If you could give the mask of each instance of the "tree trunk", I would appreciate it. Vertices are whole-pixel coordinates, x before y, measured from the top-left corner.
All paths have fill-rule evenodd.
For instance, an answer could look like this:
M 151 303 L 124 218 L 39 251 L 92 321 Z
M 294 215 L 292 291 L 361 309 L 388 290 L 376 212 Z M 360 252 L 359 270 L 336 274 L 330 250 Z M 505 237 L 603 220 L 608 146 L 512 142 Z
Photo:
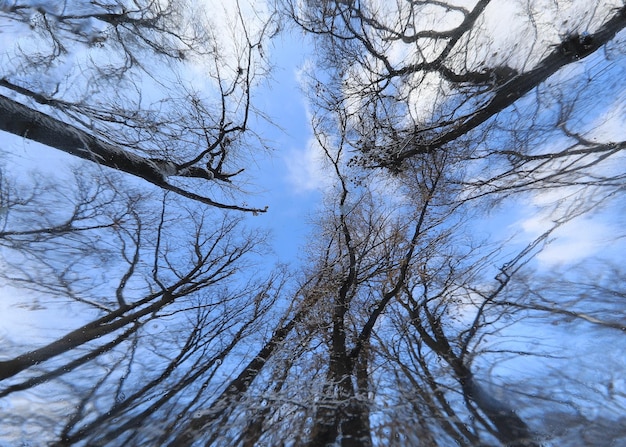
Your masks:
M 515 412 L 510 406 L 490 395 L 476 380 L 469 370 L 463 366 L 465 373 L 461 380 L 462 388 L 465 398 L 476 405 L 487 417 L 497 429 L 496 437 L 508 447 L 541 447 L 533 439 L 534 437 L 531 430 L 527 425 Z
M 76 127 L 14 101 L 0 94 L 0 130 L 2 130 L 65 152 L 71 155 L 140 177 L 154 184 L 161 186 L 164 182 L 164 177 L 159 167 L 148 159 L 141 157 L 121 148 L 103 141 Z

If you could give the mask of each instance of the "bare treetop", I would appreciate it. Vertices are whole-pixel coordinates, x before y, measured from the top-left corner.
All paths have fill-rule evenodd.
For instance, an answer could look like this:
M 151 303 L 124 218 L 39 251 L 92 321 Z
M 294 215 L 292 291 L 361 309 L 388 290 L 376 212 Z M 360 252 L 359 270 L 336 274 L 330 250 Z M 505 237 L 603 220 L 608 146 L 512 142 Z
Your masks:
M 4 4 L 0 15 L 17 37 L 6 41 L 0 59 L 3 65 L 0 82 L 3 117 L 0 128 L 91 161 L 138 176 L 158 186 L 210 205 L 243 210 L 247 207 L 222 202 L 208 197 L 233 188 L 232 179 L 246 167 L 241 165 L 250 146 L 261 147 L 262 143 L 250 135 L 249 118 L 254 111 L 250 92 L 266 70 L 261 51 L 268 17 L 264 12 L 238 6 L 209 8 L 206 4 L 193 1 L 180 2 L 126 1 L 104 2 L 62 2 L 54 3 L 24 1 Z
M 504 2 L 481 0 L 471 5 L 457 2 L 424 1 L 414 2 L 343 1 L 288 3 L 289 14 L 302 28 L 318 37 L 316 42 L 321 48 L 320 63 L 332 72 L 332 86 L 325 83 L 322 96 L 327 108 L 334 102 L 352 116 L 353 143 L 361 154 L 361 162 L 368 166 L 384 166 L 396 169 L 408 158 L 443 148 L 484 125 L 539 86 L 563 67 L 581 60 L 606 45 L 626 26 L 626 16 L 621 2 L 604 2 L 600 5 L 583 1 L 561 5 L 554 2 Z

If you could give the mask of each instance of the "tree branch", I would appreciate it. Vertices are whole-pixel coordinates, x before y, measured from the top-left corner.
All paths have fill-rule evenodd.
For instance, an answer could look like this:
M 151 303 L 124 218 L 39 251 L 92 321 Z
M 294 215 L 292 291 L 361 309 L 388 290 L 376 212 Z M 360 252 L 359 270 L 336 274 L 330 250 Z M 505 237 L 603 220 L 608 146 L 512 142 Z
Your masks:
M 251 208 L 217 202 L 209 198 L 173 185 L 166 181 L 169 175 L 210 179 L 219 177 L 207 171 L 205 176 L 198 174 L 199 168 L 192 169 L 188 168 L 179 171 L 177 166 L 173 163 L 146 158 L 133 153 L 124 148 L 106 142 L 76 127 L 33 109 L 0 94 L 0 130 L 31 140 L 62 151 L 74 156 L 141 178 L 161 188 L 171 191 L 195 201 L 219 208 L 258 213 L 266 212 L 267 208 Z M 232 174 L 219 174 L 226 181 Z

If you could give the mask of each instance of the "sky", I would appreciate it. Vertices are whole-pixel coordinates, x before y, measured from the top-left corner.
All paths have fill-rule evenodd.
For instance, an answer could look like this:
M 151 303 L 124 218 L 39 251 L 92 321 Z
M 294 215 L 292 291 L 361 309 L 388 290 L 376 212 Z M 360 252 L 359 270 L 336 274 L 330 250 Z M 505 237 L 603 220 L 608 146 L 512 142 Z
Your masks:
M 261 135 L 273 149 L 270 153 L 253 154 L 246 175 L 250 183 L 246 190 L 252 191 L 250 202 L 255 206 L 269 206 L 269 211 L 253 222 L 272 231 L 275 251 L 280 262 L 291 262 L 296 260 L 304 239 L 310 230 L 308 223 L 320 203 L 322 195 L 330 185 L 316 149 L 309 124 L 310 116 L 302 90 L 300 74 L 304 66 L 312 60 L 311 46 L 296 29 L 289 33 L 283 33 L 270 40 L 270 44 L 264 53 L 273 66 L 269 77 L 257 87 L 254 100 L 258 108 L 268 115 L 274 125 L 258 122 Z M 579 258 L 597 251 L 611 242 L 604 236 L 611 230 L 611 225 L 594 219 L 593 223 L 573 223 L 560 229 L 561 240 L 540 255 L 539 260 L 547 265 Z M 542 231 L 550 216 L 537 210 L 546 203 L 546 198 L 537 196 L 529 203 L 524 204 L 524 215 L 520 215 L 518 221 L 508 224 L 522 229 L 522 236 L 530 240 Z M 223 16 L 233 15 L 234 3 L 226 3 L 216 0 L 205 0 L 213 14 L 209 19 L 215 24 L 229 23 Z M 29 165 L 27 151 L 35 144 L 17 139 L 10 144 L 10 150 L 21 157 L 20 164 Z M 242 3 L 243 12 L 253 17 L 258 14 L 264 15 L 263 2 Z M 43 151 L 31 159 L 38 161 L 45 157 L 47 166 L 53 165 L 55 158 L 65 156 L 55 151 Z M 4 27 L 0 37 L 8 45 L 11 41 L 10 34 Z M 621 127 L 623 120 L 615 119 L 604 127 Z M 507 11 L 498 9 L 497 13 L 487 14 L 488 17 L 507 15 Z M 229 30 L 224 29 L 222 43 L 227 46 Z M 194 75 L 195 83 L 200 82 L 202 70 L 198 70 Z M 13 141 L 9 135 L 3 135 L 3 142 Z M 582 225 L 595 231 L 579 231 Z M 74 70 L 71 65 L 60 68 L 66 71 Z M 254 28 L 254 19 L 246 23 Z M 621 117 L 617 109 L 612 116 Z M 73 60 L 77 62 L 81 58 L 77 55 Z M 36 167 L 42 163 L 35 162 L 32 166 Z M 241 25 L 235 22 L 232 28 Z M 219 27 L 215 32 L 220 35 Z
M 296 30 L 289 34 L 281 34 L 271 40 L 266 53 L 273 66 L 270 77 L 258 87 L 254 100 L 258 108 L 268 115 L 272 125 L 260 121 L 261 136 L 273 150 L 252 157 L 245 174 L 250 183 L 244 189 L 252 192 L 248 201 L 255 206 L 268 206 L 268 212 L 257 216 L 248 216 L 249 225 L 268 229 L 274 256 L 267 256 L 265 268 L 269 271 L 278 263 L 290 264 L 293 268 L 305 260 L 303 249 L 312 230 L 311 223 L 321 205 L 323 194 L 329 191 L 329 177 L 325 172 L 309 125 L 310 115 L 306 99 L 302 92 L 301 73 L 304 66 L 311 61 L 311 48 Z M 623 215 L 609 204 L 592 215 L 577 219 L 558 229 L 553 240 L 534 260 L 541 269 L 563 268 L 591 256 L 620 257 L 626 241 L 614 239 L 624 226 Z M 519 249 L 543 233 L 552 220 L 551 206 L 563 198 L 562 192 L 537 194 L 530 200 L 508 205 L 477 225 L 482 233 L 491 234 L 493 238 L 507 238 L 513 235 Z M 66 154 L 2 132 L 0 136 L 2 148 L 10 154 L 5 163 L 21 171 L 23 180 L 27 179 L 30 170 L 39 170 L 46 176 L 58 176 L 65 166 L 77 161 Z M 40 317 L 45 319 L 50 316 L 45 312 L 35 312 L 25 307 L 15 307 L 16 301 L 24 301 L 26 297 L 5 288 L 0 294 L 0 310 L 4 316 L 0 330 L 0 335 L 14 337 L 26 321 L 30 321 L 33 328 L 30 335 L 32 343 L 50 336 L 50 331 L 63 327 L 63 318 L 56 319 L 59 325 L 41 324 Z M 619 119 L 615 119 L 604 125 L 607 129 L 615 126 Z
M 247 200 L 251 206 L 269 206 L 269 212 L 255 219 L 251 223 L 267 228 L 272 232 L 275 243 L 275 250 L 280 262 L 289 262 L 295 258 L 298 252 L 298 244 L 307 232 L 306 218 L 320 200 L 319 188 L 314 184 L 318 173 L 311 168 L 308 141 L 311 137 L 305 100 L 301 92 L 299 82 L 299 71 L 307 56 L 308 48 L 303 39 L 279 35 L 270 41 L 270 46 L 263 51 L 273 67 L 268 79 L 262 80 L 253 92 L 255 106 L 268 116 L 273 125 L 262 121 L 255 123 L 255 130 L 274 150 L 251 155 L 245 176 L 247 183 L 243 188 L 250 196 Z M 11 160 L 26 169 L 46 169 L 52 166 L 59 168 L 73 159 L 54 149 L 40 147 L 35 143 L 3 134 L 4 148 L 14 155 Z M 229 39 L 231 28 L 240 28 L 240 23 L 233 19 L 235 3 L 207 0 L 207 9 L 211 11 L 210 22 L 224 27 L 212 30 L 217 35 L 224 53 L 235 52 L 237 47 Z M 74 76 L 79 72 L 81 64 L 90 57 L 81 46 L 77 46 L 77 53 L 68 59 L 68 63 L 56 68 L 48 76 L 60 79 L 67 75 Z M 26 49 L 33 43 L 21 36 L 16 42 L 13 33 L 30 36 L 30 31 L 25 25 L 21 27 L 12 23 L 10 29 L 4 26 L 0 30 L 0 40 L 7 49 L 18 43 Z M 186 79 L 198 88 L 212 88 L 203 67 L 197 66 Z M 241 5 L 243 12 L 251 17 L 263 13 L 263 2 L 252 2 L 252 7 L 244 1 Z M 142 83 L 142 95 L 145 99 L 155 87 L 147 80 Z M 247 24 L 253 33 L 258 20 L 248 20 Z M 10 59 L 5 58 L 3 62 L 8 63 Z
M 328 179 L 316 150 L 309 123 L 310 117 L 306 99 L 301 90 L 301 69 L 311 59 L 311 48 L 297 31 L 273 38 L 265 53 L 274 66 L 269 79 L 263 82 L 255 95 L 256 106 L 267 114 L 276 125 L 264 125 L 261 134 L 274 151 L 253 156 L 245 174 L 251 181 L 245 188 L 253 192 L 248 201 L 255 206 L 269 206 L 268 213 L 246 217 L 251 225 L 257 225 L 270 231 L 272 244 L 276 257 L 268 257 L 268 269 L 278 262 L 294 265 L 303 260 L 302 250 L 311 231 L 311 221 L 321 205 L 323 195 L 328 189 Z M 625 240 L 615 240 L 615 234 L 621 234 L 625 224 L 622 209 L 612 201 L 592 215 L 568 223 L 555 233 L 557 237 L 537 258 L 538 265 L 547 269 L 567 266 L 593 255 L 613 256 L 617 259 L 623 259 Z M 523 203 L 509 204 L 495 215 L 483 230 L 503 239 L 514 233 L 521 247 L 540 235 L 551 221 L 550 207 L 562 198 L 543 194 L 537 194 Z M 1 149 L 11 153 L 10 159 L 4 160 L 7 166 L 21 169 L 25 176 L 31 168 L 56 175 L 71 157 L 65 154 L 5 133 L 0 133 Z M 5 288 L 0 291 L 0 336 L 14 337 L 21 332 L 24 322 L 50 317 L 41 313 L 15 306 L 16 292 Z M 619 130 L 623 129 L 623 121 L 617 119 L 608 124 Z M 51 334 L 31 332 L 32 342 Z M 51 325 L 42 326 L 40 320 L 35 326 L 51 329 Z M 8 35 L 0 32 L 0 41 Z M 614 116 L 620 116 L 619 107 Z
M 296 265 L 302 258 L 301 249 L 310 230 L 310 218 L 319 205 L 322 196 L 316 180 L 320 175 L 311 158 L 310 138 L 306 101 L 300 89 L 299 76 L 300 68 L 309 56 L 303 39 L 280 35 L 270 41 L 270 45 L 265 51 L 273 66 L 270 76 L 257 87 L 254 98 L 255 106 L 267 114 L 272 124 L 257 122 L 260 135 L 274 150 L 253 155 L 246 162 L 246 171 L 242 176 L 249 182 L 243 186 L 243 196 L 252 206 L 269 207 L 269 212 L 255 216 L 245 215 L 249 226 L 264 228 L 270 232 L 270 243 L 275 256 L 268 256 L 266 268 L 269 272 L 277 263 Z M 23 183 L 29 184 L 36 174 L 58 182 L 68 181 L 70 174 L 68 167 L 87 163 L 58 150 L 0 131 L 0 164 Z M 32 309 L 21 304 L 35 299 L 27 292 L 2 286 L 0 290 L 0 339 L 24 341 L 24 328 L 28 327 L 28 341 L 34 345 L 49 339 L 53 333 L 64 331 L 68 326 L 67 315 L 60 314 L 51 318 L 50 308 Z M 8 47 L 15 43 L 6 27 L 0 26 L 0 40 Z M 126 180 L 135 181 L 138 185 L 153 189 L 152 185 L 126 175 Z M 69 65 L 59 68 L 60 72 L 75 72 L 77 68 Z M 202 85 L 200 69 L 192 81 L 198 86 Z M 71 321 L 70 326 L 79 325 L 79 321 Z M 80 60 L 78 54 L 73 60 Z
M 322 195 L 329 190 L 330 184 L 309 126 L 310 115 L 300 87 L 300 74 L 305 65 L 312 62 L 313 54 L 296 31 L 289 35 L 282 35 L 273 41 L 270 56 L 275 64 L 269 89 L 261 93 L 261 102 L 268 112 L 286 132 L 276 131 L 276 148 L 269 169 L 274 175 L 266 177 L 261 169 L 258 177 L 262 185 L 267 185 L 269 212 L 263 218 L 273 228 L 277 252 L 283 261 L 293 259 L 309 229 L 307 223 L 310 213 L 319 207 Z M 609 201 L 593 213 L 568 223 L 556 230 L 553 240 L 537 257 L 536 261 L 544 269 L 576 263 L 587 257 L 610 252 L 619 257 L 622 247 L 615 238 L 623 226 L 622 212 L 615 210 L 615 202 Z M 565 207 L 564 199 L 571 191 L 560 190 L 548 193 L 540 192 L 511 205 L 494 218 L 492 232 L 495 237 L 515 234 L 520 246 L 530 242 L 544 232 L 553 222 L 553 212 L 558 203 Z M 605 97 L 593 103 L 600 112 L 589 111 L 587 116 L 598 116 L 602 123 L 592 123 L 599 137 L 605 138 L 612 133 L 620 134 L 626 123 L 626 115 L 623 110 L 626 98 L 622 97 Z M 487 17 L 503 35 L 503 46 L 511 29 L 496 24 L 510 23 L 502 17 L 519 14 L 519 10 L 503 10 L 501 4 L 489 10 Z M 603 74 L 609 82 L 623 78 L 622 73 L 626 67 L 615 66 Z M 578 14 L 573 5 L 567 13 L 589 26 L 593 18 Z M 622 157 L 600 166 L 601 170 L 620 169 Z M 545 14 L 540 20 L 547 21 L 554 19 Z M 400 58 L 406 53 L 399 47 Z
M 288 35 L 280 35 L 272 40 L 268 53 L 274 65 L 266 88 L 260 91 L 257 98 L 259 107 L 266 112 L 275 125 L 266 125 L 263 134 L 273 148 L 272 152 L 257 161 L 258 167 L 250 172 L 254 186 L 262 192 L 254 199 L 257 204 L 269 206 L 267 213 L 257 216 L 254 220 L 272 231 L 275 250 L 280 262 L 288 263 L 296 260 L 304 239 L 311 229 L 308 222 L 319 205 L 322 197 L 323 172 L 312 144 L 312 136 L 306 99 L 303 95 L 299 75 L 302 66 L 310 56 L 309 49 L 304 40 Z
M 312 135 L 307 101 L 302 91 L 301 75 L 303 68 L 312 61 L 311 46 L 297 30 L 275 36 L 264 52 L 272 65 L 270 76 L 257 87 L 254 99 L 255 105 L 267 115 L 273 124 L 259 122 L 260 135 L 273 150 L 268 153 L 252 154 L 246 175 L 250 183 L 244 189 L 252 192 L 249 201 L 256 206 L 269 206 L 268 213 L 248 217 L 251 225 L 257 225 L 270 231 L 272 246 L 276 256 L 267 259 L 269 269 L 277 262 L 295 265 L 303 260 L 302 250 L 311 231 L 311 222 L 322 201 L 323 194 L 329 190 L 329 178 L 324 169 Z M 611 206 L 605 206 L 593 214 L 566 224 L 555 233 L 556 237 L 535 260 L 545 269 L 575 263 L 589 256 L 611 252 L 618 256 L 622 246 L 614 239 L 624 222 Z M 522 203 L 511 204 L 492 218 L 482 229 L 496 237 L 508 237 L 513 233 L 521 247 L 541 234 L 552 221 L 551 207 L 562 200 L 563 192 L 541 193 Z M 74 160 L 66 154 L 5 133 L 1 135 L 4 150 L 12 154 L 5 162 L 22 170 L 25 177 L 31 169 L 59 175 L 60 167 Z M 623 119 L 616 101 L 617 109 L 602 128 L 608 129 L 623 128 Z M 2 31 L 0 38 L 7 42 L 8 33 Z

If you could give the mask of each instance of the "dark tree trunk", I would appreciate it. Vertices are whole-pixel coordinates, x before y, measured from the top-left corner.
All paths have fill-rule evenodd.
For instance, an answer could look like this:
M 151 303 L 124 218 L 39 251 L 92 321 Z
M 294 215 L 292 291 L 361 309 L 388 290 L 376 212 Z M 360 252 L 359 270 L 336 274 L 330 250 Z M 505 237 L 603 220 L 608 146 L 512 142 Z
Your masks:
M 172 175 L 200 178 L 207 180 L 217 179 L 228 181 L 232 175 L 213 172 L 193 166 L 183 168 L 168 161 L 143 157 L 132 152 L 126 148 L 108 143 L 76 127 L 33 109 L 0 94 L 0 130 L 31 140 L 62 151 L 66 153 L 143 179 L 157 186 L 196 201 L 219 208 L 258 213 L 265 212 L 268 208 L 249 208 L 217 202 L 194 192 L 168 183 L 167 176 Z
M 74 156 L 87 160 L 118 170 L 123 171 L 144 179 L 159 186 L 164 185 L 164 177 L 157 165 L 149 160 L 116 146 L 103 141 L 76 127 L 14 101 L 0 94 L 0 130 L 8 132 L 62 151 Z

